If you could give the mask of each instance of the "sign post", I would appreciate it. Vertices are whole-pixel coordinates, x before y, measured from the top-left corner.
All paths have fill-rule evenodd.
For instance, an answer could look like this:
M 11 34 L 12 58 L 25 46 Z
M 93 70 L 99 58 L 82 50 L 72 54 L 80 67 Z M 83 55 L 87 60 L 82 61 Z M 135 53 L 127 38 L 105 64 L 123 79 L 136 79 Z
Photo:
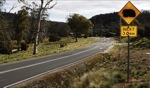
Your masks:
M 130 37 L 136 37 L 137 35 L 137 26 L 130 26 L 130 24 L 140 13 L 140 12 L 130 1 L 119 11 L 118 15 L 129 25 L 127 26 L 121 26 L 120 30 L 121 32 L 120 33 L 121 37 L 128 37 L 128 50 L 127 65 L 127 83 L 129 83 L 130 73 Z
M 130 71 L 130 36 L 128 36 L 128 60 L 127 60 L 128 62 L 127 65 L 128 63 L 127 68 L 127 83 L 129 83 Z

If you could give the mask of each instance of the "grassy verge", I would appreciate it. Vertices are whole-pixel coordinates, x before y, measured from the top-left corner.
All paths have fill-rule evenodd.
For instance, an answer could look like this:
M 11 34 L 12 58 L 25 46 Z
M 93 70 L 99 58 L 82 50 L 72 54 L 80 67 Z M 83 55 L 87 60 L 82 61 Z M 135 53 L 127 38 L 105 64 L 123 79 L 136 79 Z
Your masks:
M 42 56 L 55 54 L 67 51 L 69 51 L 81 48 L 89 45 L 95 42 L 96 42 L 96 38 L 80 38 L 79 37 L 78 42 L 74 42 L 74 40 L 70 37 L 68 38 L 62 38 L 60 41 L 56 42 L 48 42 L 48 40 L 45 40 L 44 43 L 40 43 L 38 47 L 39 52 L 38 53 L 37 55 L 33 55 L 32 52 L 33 54 L 33 44 L 31 44 L 29 45 L 29 49 L 26 51 L 22 51 L 8 55 L 4 54 L 0 54 L 0 64 L 12 62 L 16 61 L 20 61 L 22 60 L 36 58 Z M 61 44 L 65 44 L 65 46 L 64 47 L 60 47 Z
M 18 87 L 25 88 L 30 88 L 35 87 L 42 88 L 40 87 L 47 88 L 93 88 L 150 88 L 150 64 L 150 55 L 147 55 L 146 52 L 150 52 L 150 50 L 141 50 L 139 51 L 135 50 L 131 50 L 130 68 L 131 72 L 130 77 L 130 83 L 126 83 L 126 79 L 127 73 L 126 75 L 127 59 L 127 53 L 126 46 L 120 46 L 116 45 L 109 53 L 102 54 L 98 54 L 90 58 L 86 61 L 75 66 L 73 66 L 64 70 L 48 75 L 40 79 L 28 84 L 25 85 L 27 86 Z
M 142 37 L 132 37 L 130 38 L 131 48 L 134 49 L 150 49 L 150 39 L 145 37 L 141 38 Z M 122 38 L 116 37 L 114 39 L 119 43 L 127 43 L 128 42 L 128 38 L 126 37 Z
M 118 37 L 113 38 L 119 43 L 127 43 L 128 42 L 128 38 L 126 37 L 124 38 Z
M 135 38 L 137 39 L 133 39 L 133 41 L 132 48 L 135 49 L 150 49 L 150 39 L 146 38 Z

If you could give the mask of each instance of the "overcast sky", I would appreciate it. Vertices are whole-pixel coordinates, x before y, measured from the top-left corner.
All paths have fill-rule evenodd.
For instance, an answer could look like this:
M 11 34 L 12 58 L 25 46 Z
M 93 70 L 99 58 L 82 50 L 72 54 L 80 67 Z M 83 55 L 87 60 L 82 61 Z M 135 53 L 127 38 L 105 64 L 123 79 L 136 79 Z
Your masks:
M 49 10 L 48 9 L 49 16 L 49 20 L 55 21 L 66 22 L 67 17 L 71 14 L 76 13 L 80 14 L 88 18 L 90 18 L 95 15 L 108 13 L 115 12 L 119 12 L 124 6 L 128 1 L 129 0 L 57 0 L 57 4 L 56 5 L 53 9 Z M 148 0 L 130 0 L 140 11 L 143 10 L 150 10 L 150 1 Z M 13 4 L 17 4 L 17 8 L 13 9 L 12 11 L 13 13 L 20 9 L 21 5 L 22 4 L 18 4 L 17 0 L 6 0 L 6 4 L 5 2 L 4 7 L 6 9 L 7 13 L 13 5 Z M 34 1 L 34 2 L 38 3 L 39 0 L 25 0 L 28 1 L 30 3 Z M 52 1 L 55 2 L 55 1 L 56 0 Z

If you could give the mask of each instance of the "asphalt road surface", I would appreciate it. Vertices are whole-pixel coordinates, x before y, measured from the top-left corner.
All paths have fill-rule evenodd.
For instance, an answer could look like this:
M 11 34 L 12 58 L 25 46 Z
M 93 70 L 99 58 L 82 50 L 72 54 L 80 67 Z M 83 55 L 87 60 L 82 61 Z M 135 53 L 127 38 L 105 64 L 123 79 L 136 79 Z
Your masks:
M 25 80 L 31 79 L 38 76 L 40 74 L 60 68 L 63 68 L 64 66 L 68 66 L 74 63 L 76 63 L 85 60 L 86 58 L 96 54 L 97 53 L 103 52 L 105 50 L 109 47 L 113 45 L 114 42 L 113 41 L 111 38 L 101 38 L 100 41 L 87 47 L 76 50 L 63 53 L 57 54 L 58 55 L 47 56 L 36 59 L 14 63 L 2 65 L 0 65 L 0 88 L 6 87 L 4 88 L 6 88 L 12 85 L 16 84 Z

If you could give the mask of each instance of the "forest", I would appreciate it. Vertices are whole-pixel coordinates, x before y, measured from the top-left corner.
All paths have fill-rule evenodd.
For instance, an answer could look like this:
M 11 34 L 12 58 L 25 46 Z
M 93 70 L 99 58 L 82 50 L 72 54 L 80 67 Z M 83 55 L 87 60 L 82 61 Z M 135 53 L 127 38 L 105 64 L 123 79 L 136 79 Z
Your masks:
M 124 25 L 122 26 L 127 25 L 124 21 L 125 20 L 123 20 L 119 17 L 118 12 L 116 12 L 112 13 L 101 14 L 94 16 L 91 18 L 90 19 L 94 25 L 93 31 L 95 36 L 97 35 L 100 36 L 120 36 L 120 26 L 122 25 Z M 129 25 L 138 26 L 138 33 L 140 37 L 150 37 L 150 11 L 148 10 L 143 10 L 142 9 L 141 14 Z

